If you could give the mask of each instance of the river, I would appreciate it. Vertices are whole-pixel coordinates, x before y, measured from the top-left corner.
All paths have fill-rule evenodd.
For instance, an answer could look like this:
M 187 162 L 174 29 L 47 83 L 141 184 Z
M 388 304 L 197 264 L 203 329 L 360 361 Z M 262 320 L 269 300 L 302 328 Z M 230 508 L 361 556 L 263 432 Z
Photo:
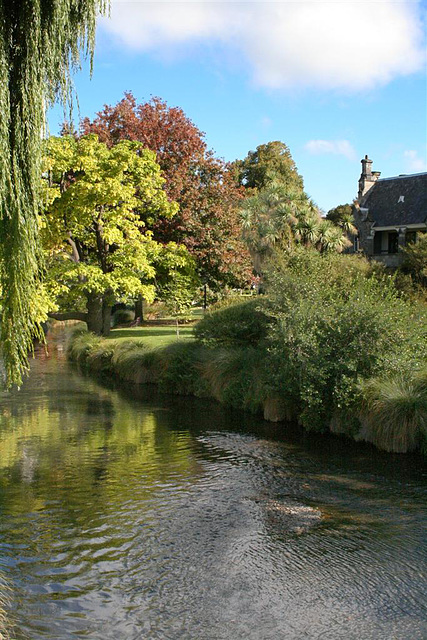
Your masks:
M 426 578 L 425 513 L 427 480 L 421 457 L 380 453 L 370 446 L 291 431 L 207 401 L 159 394 L 151 387 L 125 389 L 87 377 L 65 362 L 60 341 L 52 346 L 49 358 L 40 351 L 20 392 L 0 393 L 0 571 L 9 585 L 11 605 L 7 613 L 15 640 L 303 640 L 419 640 L 427 638 L 425 595 Z

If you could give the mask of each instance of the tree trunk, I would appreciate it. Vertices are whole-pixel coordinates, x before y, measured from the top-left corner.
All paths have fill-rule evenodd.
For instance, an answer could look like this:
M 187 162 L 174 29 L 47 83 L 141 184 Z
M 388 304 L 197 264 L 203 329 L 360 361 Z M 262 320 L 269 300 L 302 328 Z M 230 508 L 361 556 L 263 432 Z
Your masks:
M 92 294 L 87 294 L 87 317 L 86 319 L 88 330 L 98 335 L 102 335 L 103 325 L 103 311 L 102 300 L 101 296 Z
M 108 336 L 110 332 L 111 326 L 112 305 L 110 305 L 104 301 L 102 307 L 102 336 Z
M 143 304 L 144 300 L 143 297 L 138 297 L 138 298 L 135 302 L 135 320 L 139 319 L 141 323 L 142 323 L 144 319 L 143 314 Z

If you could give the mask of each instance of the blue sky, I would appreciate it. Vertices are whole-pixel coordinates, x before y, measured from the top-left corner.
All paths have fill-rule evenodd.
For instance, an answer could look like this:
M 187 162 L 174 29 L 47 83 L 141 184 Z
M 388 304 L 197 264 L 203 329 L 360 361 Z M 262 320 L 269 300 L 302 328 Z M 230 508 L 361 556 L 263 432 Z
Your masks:
M 106 104 L 115 104 L 130 89 L 139 103 L 158 95 L 171 106 L 180 106 L 205 134 L 208 146 L 227 160 L 242 158 L 258 145 L 273 140 L 283 140 L 288 146 L 304 180 L 306 191 L 325 212 L 336 205 L 351 201 L 356 195 L 361 159 L 367 152 L 383 177 L 426 170 L 426 90 L 424 34 L 425 4 L 417 1 L 359 0 L 272 2 L 164 2 L 112 2 L 111 18 L 99 20 L 93 77 L 89 79 L 87 63 L 75 78 L 81 116 L 91 117 Z M 56 134 L 63 118 L 60 107 L 55 107 L 49 114 L 50 133 Z

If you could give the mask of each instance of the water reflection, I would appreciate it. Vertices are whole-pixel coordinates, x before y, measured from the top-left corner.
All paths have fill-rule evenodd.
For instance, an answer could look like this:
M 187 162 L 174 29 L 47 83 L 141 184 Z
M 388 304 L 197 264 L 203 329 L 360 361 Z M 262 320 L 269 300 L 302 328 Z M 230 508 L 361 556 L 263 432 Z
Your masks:
M 424 638 L 427 634 L 423 599 L 425 550 L 423 543 L 425 486 L 418 458 L 386 455 L 336 440 L 325 440 L 289 433 L 286 439 L 278 438 L 278 427 L 195 399 L 160 396 L 147 386 L 139 391 L 139 399 L 83 376 L 55 357 L 36 361 L 31 377 L 19 394 L 2 394 L 0 417 L 0 563 L 13 590 L 16 638 L 66 640 L 70 638 L 113 639 L 254 640 L 306 638 L 353 639 Z

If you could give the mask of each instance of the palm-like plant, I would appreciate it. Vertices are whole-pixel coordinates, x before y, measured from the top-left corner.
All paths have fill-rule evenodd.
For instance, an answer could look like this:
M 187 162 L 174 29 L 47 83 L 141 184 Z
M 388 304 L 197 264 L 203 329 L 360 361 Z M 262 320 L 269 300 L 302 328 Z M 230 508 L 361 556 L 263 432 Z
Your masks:
M 319 239 L 319 229 L 320 219 L 319 215 L 308 209 L 303 211 L 302 212 L 294 228 L 296 240 L 306 246 L 315 246 Z
M 340 227 L 346 234 L 351 235 L 355 235 L 357 232 L 356 226 L 355 228 L 354 223 L 353 213 L 349 212 L 343 212 L 338 220 L 336 221 L 336 225 Z
M 295 197 L 284 190 L 282 186 L 272 181 L 265 189 L 254 196 L 245 200 L 241 213 L 243 237 L 252 253 L 264 254 L 268 252 L 283 239 L 289 240 L 291 227 L 295 224 Z
M 340 253 L 347 246 L 351 244 L 346 235 L 341 228 L 333 224 L 331 221 L 324 219 L 319 223 L 318 230 L 317 248 L 321 253 L 331 251 Z
M 320 252 L 333 251 L 342 251 L 349 243 L 342 228 L 327 220 L 322 220 L 318 209 L 310 198 L 300 190 L 288 188 L 273 180 L 261 191 L 244 201 L 241 214 L 243 234 L 243 238 L 248 246 L 256 271 L 261 272 L 263 262 L 275 246 L 287 251 L 297 242 L 309 247 L 316 247 Z

